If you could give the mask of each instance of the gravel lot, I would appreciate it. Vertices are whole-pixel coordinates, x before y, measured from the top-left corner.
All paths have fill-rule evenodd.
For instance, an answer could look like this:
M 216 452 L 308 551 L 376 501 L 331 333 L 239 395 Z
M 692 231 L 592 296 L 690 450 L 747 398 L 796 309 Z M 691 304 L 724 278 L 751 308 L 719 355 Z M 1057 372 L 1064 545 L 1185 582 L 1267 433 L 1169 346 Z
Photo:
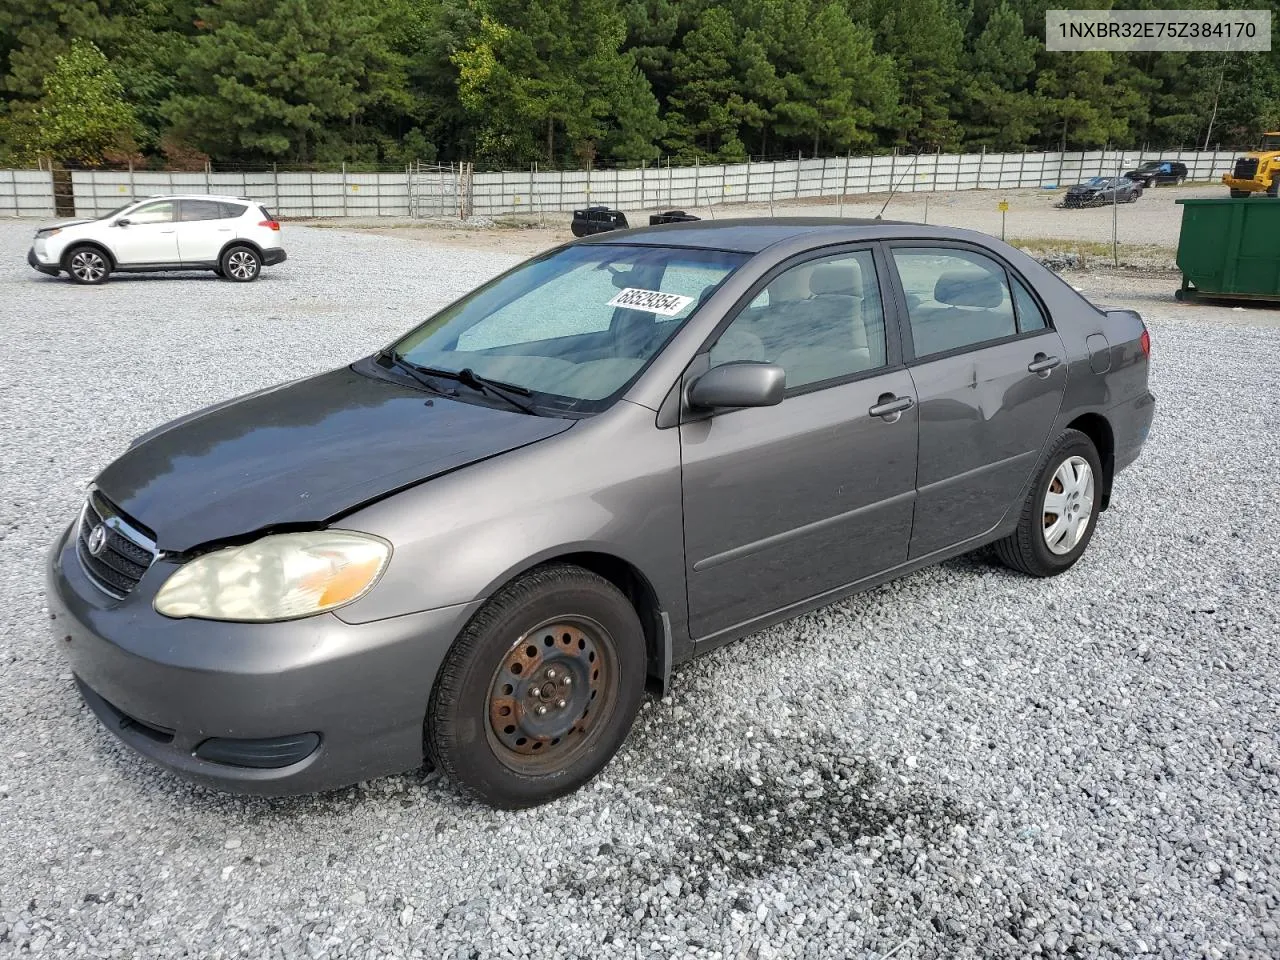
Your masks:
M 1280 461 L 1274 366 L 1280 332 L 1264 312 L 1178 307 L 1153 295 L 1141 304 L 1153 332 L 1158 421 L 1143 459 L 1122 477 L 1085 560 L 1055 581 L 1028 581 L 978 556 L 951 562 L 726 647 L 678 671 L 673 697 L 646 705 L 631 739 L 603 776 L 582 792 L 538 810 L 508 815 L 463 802 L 434 774 L 410 774 L 319 797 L 277 802 L 234 798 L 190 786 L 127 753 L 83 708 L 46 630 L 41 563 L 56 529 L 76 514 L 86 482 L 144 428 L 214 400 L 357 358 L 514 258 L 335 229 L 286 228 L 291 260 L 250 286 L 219 282 L 210 275 L 119 279 L 97 289 L 39 277 L 23 263 L 32 224 L 0 223 L 0 956 L 225 957 L 982 957 L 1259 957 L 1280 955 L 1280 667 L 1274 575 L 1280 560 Z

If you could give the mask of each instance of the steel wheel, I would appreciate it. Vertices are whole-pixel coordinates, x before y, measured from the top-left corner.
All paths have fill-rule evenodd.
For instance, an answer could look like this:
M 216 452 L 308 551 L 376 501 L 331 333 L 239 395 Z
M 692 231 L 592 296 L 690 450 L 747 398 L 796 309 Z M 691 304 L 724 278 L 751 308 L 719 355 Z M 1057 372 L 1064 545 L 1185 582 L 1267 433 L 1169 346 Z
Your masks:
M 251 251 L 241 248 L 232 251 L 226 258 L 225 271 L 234 279 L 240 281 L 250 281 L 257 275 L 259 268 L 258 258 Z
M 1059 465 L 1055 471 L 1044 499 L 1042 520 L 1045 543 L 1051 552 L 1060 556 L 1070 553 L 1080 542 L 1088 528 L 1092 518 L 1094 497 L 1094 474 L 1089 462 L 1080 456 L 1072 456 Z
M 493 674 L 488 697 L 488 740 L 498 759 L 510 769 L 534 776 L 563 768 L 574 761 L 594 740 L 595 720 L 610 713 L 618 688 L 618 659 L 612 636 L 599 623 L 584 617 L 564 617 L 543 623 L 514 642 Z
M 68 263 L 68 271 L 74 279 L 81 283 L 94 284 L 102 282 L 105 278 L 109 268 L 105 257 L 97 250 L 86 248 L 74 252 Z

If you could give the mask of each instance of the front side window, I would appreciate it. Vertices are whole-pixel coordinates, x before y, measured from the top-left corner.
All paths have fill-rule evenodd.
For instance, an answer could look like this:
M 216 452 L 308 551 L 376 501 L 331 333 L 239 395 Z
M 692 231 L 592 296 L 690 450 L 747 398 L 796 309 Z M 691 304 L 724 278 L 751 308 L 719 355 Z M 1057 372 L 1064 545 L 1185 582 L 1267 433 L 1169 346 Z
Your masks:
M 397 343 L 393 349 L 412 365 L 455 373 L 468 368 L 478 376 L 528 389 L 538 403 L 554 411 L 591 412 L 604 408 L 619 391 L 629 384 L 708 297 L 747 257 L 741 254 L 691 249 L 592 244 L 571 247 L 534 259 L 442 311 Z
M 713 366 L 736 361 L 767 361 L 783 366 L 788 390 L 859 374 L 886 364 L 885 321 L 873 255 L 868 251 L 858 251 L 801 263 L 780 273 L 734 319 L 711 348 L 710 359 Z
M 1004 267 L 989 258 L 972 251 L 950 248 L 892 247 L 891 252 L 906 296 L 915 356 L 921 358 L 1016 335 L 1018 331 L 1013 304 Z
M 162 201 L 144 205 L 129 214 L 127 218 L 131 224 L 142 224 L 171 222 L 174 218 L 174 201 Z

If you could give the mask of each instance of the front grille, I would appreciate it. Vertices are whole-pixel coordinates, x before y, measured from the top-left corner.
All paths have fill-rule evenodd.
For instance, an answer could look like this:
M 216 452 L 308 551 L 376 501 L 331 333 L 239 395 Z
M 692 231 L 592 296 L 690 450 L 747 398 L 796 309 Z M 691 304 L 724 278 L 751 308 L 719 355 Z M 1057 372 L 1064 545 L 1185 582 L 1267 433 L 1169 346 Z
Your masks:
M 1235 162 L 1234 173 L 1234 177 L 1238 179 L 1254 179 L 1257 173 L 1258 163 L 1257 158 L 1238 158 Z
M 77 534 L 77 555 L 88 578 L 96 587 L 115 599 L 122 599 L 134 589 L 156 556 L 155 541 L 128 519 L 95 489 L 90 494 L 82 513 Z M 97 529 L 103 530 L 96 554 L 91 548 Z

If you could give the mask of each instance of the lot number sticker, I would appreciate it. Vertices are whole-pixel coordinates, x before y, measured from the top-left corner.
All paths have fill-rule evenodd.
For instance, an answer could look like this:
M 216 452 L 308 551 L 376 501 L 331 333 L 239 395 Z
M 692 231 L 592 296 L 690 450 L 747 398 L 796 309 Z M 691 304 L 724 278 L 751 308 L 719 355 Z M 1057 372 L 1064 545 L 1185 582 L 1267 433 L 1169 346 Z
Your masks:
M 695 300 L 694 298 L 670 293 L 633 288 L 625 288 L 606 304 L 609 306 L 620 307 L 648 312 L 666 316 L 675 316 Z

